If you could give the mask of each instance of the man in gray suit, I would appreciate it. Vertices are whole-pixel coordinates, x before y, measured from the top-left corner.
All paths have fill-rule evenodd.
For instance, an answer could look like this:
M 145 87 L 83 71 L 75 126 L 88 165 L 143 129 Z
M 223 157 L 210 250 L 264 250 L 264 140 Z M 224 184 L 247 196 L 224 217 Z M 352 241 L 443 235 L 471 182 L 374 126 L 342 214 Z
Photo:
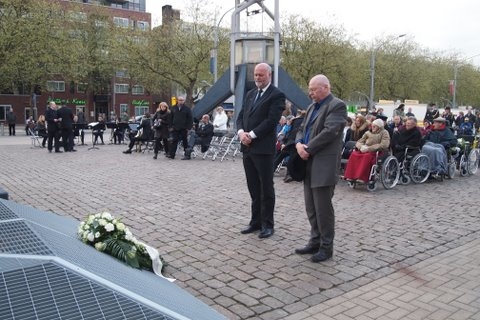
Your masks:
M 343 129 L 346 123 L 347 112 L 345 103 L 331 94 L 330 82 L 325 75 L 316 75 L 309 81 L 309 94 L 314 102 L 308 107 L 306 116 L 297 133 L 296 140 L 296 148 L 300 157 L 307 161 L 306 174 L 304 181 L 304 192 L 306 211 L 311 226 L 309 242 L 305 247 L 294 250 L 298 254 L 314 254 L 310 259 L 314 262 L 320 262 L 331 258 L 333 251 L 335 217 L 332 202 L 335 186 L 339 178 L 338 172 L 342 147 Z

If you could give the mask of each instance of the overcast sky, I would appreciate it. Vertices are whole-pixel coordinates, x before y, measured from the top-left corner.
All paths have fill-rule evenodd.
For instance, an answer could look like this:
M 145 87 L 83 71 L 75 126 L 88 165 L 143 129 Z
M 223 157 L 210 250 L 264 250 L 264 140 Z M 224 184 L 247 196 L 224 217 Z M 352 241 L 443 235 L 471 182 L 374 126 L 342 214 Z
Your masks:
M 474 0 L 404 0 L 400 1 L 376 0 L 338 0 L 334 1 L 320 0 L 279 0 L 280 20 L 283 13 L 296 14 L 318 20 L 322 24 L 330 24 L 343 25 L 349 34 L 366 43 L 372 42 L 376 39 L 394 35 L 407 34 L 408 38 L 418 43 L 423 47 L 440 52 L 457 54 L 461 58 L 480 66 L 480 10 L 480 0 Z M 152 13 L 152 23 L 156 25 L 161 23 L 161 6 L 170 5 L 175 9 L 183 10 L 192 0 L 147 0 L 147 11 Z M 217 8 L 220 16 L 235 5 L 235 0 L 208 0 L 212 5 L 212 13 Z M 275 0 L 264 0 L 265 5 L 273 12 Z M 221 26 L 228 26 L 230 14 L 226 14 Z M 477 57 L 468 60 L 472 55 Z M 253 4 L 252 9 L 258 6 Z M 272 21 L 266 16 L 267 21 Z

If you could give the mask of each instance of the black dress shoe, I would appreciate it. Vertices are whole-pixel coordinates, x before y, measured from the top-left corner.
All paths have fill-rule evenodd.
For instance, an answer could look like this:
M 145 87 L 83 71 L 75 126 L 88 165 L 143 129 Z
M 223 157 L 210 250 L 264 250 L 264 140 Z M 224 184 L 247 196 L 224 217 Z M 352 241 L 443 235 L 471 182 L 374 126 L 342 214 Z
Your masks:
M 258 237 L 262 239 L 264 238 L 268 238 L 274 234 L 274 229 L 272 228 L 267 228 L 263 229 L 260 233 Z
M 332 257 L 332 250 L 324 249 L 320 249 L 318 252 L 311 257 L 311 261 L 316 263 L 328 260 L 329 259 Z
M 295 249 L 295 253 L 298 254 L 302 254 L 300 255 L 307 254 L 314 254 L 318 252 L 319 250 L 319 246 L 309 245 L 304 246 L 306 247 L 300 248 Z
M 180 159 L 182 160 L 191 160 L 191 158 L 187 156 L 185 156 Z
M 254 226 L 248 226 L 248 227 L 240 231 L 242 235 L 243 234 L 248 234 L 252 233 L 261 229 L 260 227 Z
M 130 154 L 133 152 L 129 149 L 126 150 L 122 152 L 125 154 Z
M 56 149 L 55 153 L 63 153 L 63 151 L 57 150 Z

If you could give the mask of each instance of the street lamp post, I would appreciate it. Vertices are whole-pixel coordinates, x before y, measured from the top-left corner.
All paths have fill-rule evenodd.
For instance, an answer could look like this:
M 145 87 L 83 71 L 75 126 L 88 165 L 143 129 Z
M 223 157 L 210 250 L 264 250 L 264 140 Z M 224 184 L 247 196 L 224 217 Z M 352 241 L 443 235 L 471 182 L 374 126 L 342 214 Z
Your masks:
M 220 24 L 223 19 L 228 12 L 232 11 L 236 7 L 231 8 L 225 12 L 223 14 L 216 25 L 216 27 L 214 31 L 214 38 L 213 59 L 213 63 L 214 83 L 216 83 L 218 79 L 218 66 L 217 62 L 218 56 L 218 43 L 219 41 L 218 36 L 219 38 L 218 32 Z
M 370 104 L 373 108 L 374 98 L 374 89 L 375 75 L 375 71 L 376 55 L 379 49 L 389 41 L 384 41 L 373 50 L 371 55 L 370 68 L 370 94 L 369 98 L 370 100 Z M 394 39 L 397 39 L 406 36 L 406 34 L 401 34 Z

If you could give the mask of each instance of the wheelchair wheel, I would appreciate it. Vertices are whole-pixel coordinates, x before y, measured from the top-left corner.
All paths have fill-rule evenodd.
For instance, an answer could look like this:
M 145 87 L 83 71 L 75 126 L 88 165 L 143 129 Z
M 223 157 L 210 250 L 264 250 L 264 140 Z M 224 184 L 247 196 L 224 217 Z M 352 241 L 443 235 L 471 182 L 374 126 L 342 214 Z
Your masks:
M 468 155 L 467 165 L 467 169 L 468 173 L 472 175 L 476 173 L 478 169 L 479 161 L 480 160 L 479 157 L 478 153 L 476 149 L 474 149 L 470 151 Z
M 399 183 L 404 184 L 402 185 L 407 185 L 411 182 L 411 178 L 407 175 L 403 175 L 403 173 L 400 177 Z
M 355 182 L 352 181 L 348 181 L 347 184 L 350 188 L 354 189 L 355 187 Z
M 377 188 L 377 186 L 375 182 L 373 181 L 371 181 L 367 183 L 367 190 L 372 192 L 376 190 Z
M 430 166 L 429 159 L 427 155 L 423 153 L 419 153 L 415 155 L 411 161 L 409 168 L 409 173 L 412 181 L 417 184 L 425 182 L 428 178 L 430 174 Z
M 454 161 L 449 161 L 447 167 L 447 175 L 449 179 L 453 179 L 455 175 L 456 167 L 456 162 Z
M 380 175 L 380 179 L 385 189 L 391 189 L 396 186 L 399 180 L 400 172 L 399 164 L 397 159 L 393 156 L 388 156 L 384 161 L 381 168 Z
M 460 159 L 459 162 L 459 166 L 458 168 L 461 176 L 465 177 L 466 176 L 469 174 L 468 171 L 468 164 L 466 156 L 463 154 Z

